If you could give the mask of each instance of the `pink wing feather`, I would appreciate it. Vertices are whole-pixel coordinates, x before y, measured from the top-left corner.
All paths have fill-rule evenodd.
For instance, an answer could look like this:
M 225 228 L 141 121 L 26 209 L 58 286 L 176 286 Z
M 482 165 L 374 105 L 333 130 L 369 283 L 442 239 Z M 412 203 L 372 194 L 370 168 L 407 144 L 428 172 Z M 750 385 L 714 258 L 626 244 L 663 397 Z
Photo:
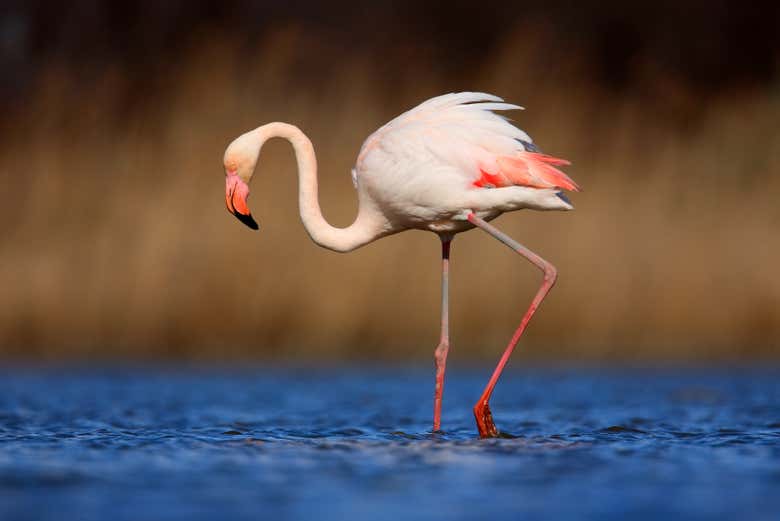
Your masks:
M 480 169 L 481 176 L 473 184 L 478 187 L 502 187 L 516 185 L 538 188 L 559 188 L 574 191 L 580 191 L 579 186 L 564 173 L 554 167 L 570 165 L 570 161 L 539 153 L 522 151 L 513 156 L 501 156 L 495 159 L 498 169 L 498 174 L 492 174 Z

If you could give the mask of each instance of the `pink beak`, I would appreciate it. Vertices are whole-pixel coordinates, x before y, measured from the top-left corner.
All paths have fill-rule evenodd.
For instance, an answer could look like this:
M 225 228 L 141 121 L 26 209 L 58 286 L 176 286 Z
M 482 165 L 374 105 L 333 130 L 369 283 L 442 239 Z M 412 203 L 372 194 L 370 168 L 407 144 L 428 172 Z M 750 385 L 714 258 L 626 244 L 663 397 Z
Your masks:
M 247 205 L 247 199 L 249 195 L 249 186 L 234 172 L 228 172 L 226 176 L 226 205 L 229 212 L 236 216 L 242 223 L 255 230 L 260 229 L 257 223 L 252 217 Z

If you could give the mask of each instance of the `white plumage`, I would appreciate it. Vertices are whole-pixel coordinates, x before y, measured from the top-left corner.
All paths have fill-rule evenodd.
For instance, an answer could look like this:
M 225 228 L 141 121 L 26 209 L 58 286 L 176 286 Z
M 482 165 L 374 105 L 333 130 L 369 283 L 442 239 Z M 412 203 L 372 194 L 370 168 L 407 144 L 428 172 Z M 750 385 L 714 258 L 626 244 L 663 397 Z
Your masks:
M 386 210 L 401 226 L 438 231 L 458 231 L 470 227 L 462 223 L 465 210 L 475 210 L 482 218 L 491 219 L 503 212 L 525 208 L 548 210 L 567 210 L 573 207 L 557 195 L 559 189 L 521 186 L 512 183 L 501 187 L 487 188 L 474 186 L 484 172 L 495 175 L 500 172 L 497 158 L 510 157 L 526 151 L 524 143 L 533 143 L 530 136 L 493 111 L 523 109 L 517 105 L 506 103 L 499 97 L 484 93 L 464 92 L 443 95 L 429 100 L 393 119 L 368 137 L 361 148 L 353 174 L 353 181 L 358 189 L 365 188 L 382 208 Z
M 506 103 L 499 97 L 484 93 L 464 92 L 447 94 L 433 98 L 398 116 L 383 126 L 367 138 L 362 147 L 357 162 L 356 169 L 359 176 L 364 162 L 371 163 L 371 156 L 380 154 L 397 162 L 405 160 L 409 169 L 418 166 L 424 168 L 436 163 L 452 166 L 460 170 L 464 178 L 472 181 L 479 177 L 479 167 L 484 166 L 496 170 L 495 157 L 525 150 L 520 141 L 533 142 L 528 135 L 492 111 L 523 109 L 519 106 Z

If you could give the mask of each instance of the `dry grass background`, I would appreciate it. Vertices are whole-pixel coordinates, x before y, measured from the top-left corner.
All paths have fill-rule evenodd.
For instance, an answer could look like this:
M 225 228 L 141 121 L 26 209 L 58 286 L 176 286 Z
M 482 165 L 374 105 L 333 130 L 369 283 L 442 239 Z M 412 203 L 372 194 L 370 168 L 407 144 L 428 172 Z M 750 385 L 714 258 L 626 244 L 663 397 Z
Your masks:
M 54 60 L 41 75 L 24 109 L 5 118 L 0 149 L 2 235 L 0 239 L 0 356 L 43 359 L 180 357 L 216 360 L 250 358 L 318 359 L 429 358 L 438 336 L 439 245 L 434 235 L 408 231 L 344 256 L 316 248 L 307 238 L 297 215 L 295 162 L 289 145 L 277 141 L 265 146 L 249 203 L 262 228 L 257 234 L 242 226 L 224 209 L 221 154 L 231 138 L 266 121 L 283 120 L 299 125 L 315 142 L 321 171 L 321 202 L 327 218 L 336 224 L 348 225 L 357 209 L 349 172 L 364 137 L 390 118 L 431 95 L 458 90 L 485 90 L 528 107 L 513 117 L 546 151 L 573 160 L 569 173 L 586 191 L 573 197 L 577 210 L 567 213 L 520 212 L 503 216 L 495 224 L 559 266 L 560 280 L 529 329 L 518 357 L 578 360 L 719 360 L 777 356 L 780 342 L 780 244 L 777 233 L 780 222 L 780 98 L 777 85 L 729 92 L 702 101 L 648 64 L 638 64 L 645 80 L 635 89 L 615 95 L 588 80 L 587 62 L 569 49 L 554 49 L 544 32 L 517 31 L 478 67 L 454 82 L 435 75 L 425 54 L 394 70 L 361 53 L 343 57 L 293 24 L 271 32 L 250 49 L 220 34 L 202 38 L 152 79 L 140 102 L 126 103 L 128 84 L 120 69 L 105 68 L 87 79 Z M 453 246 L 452 301 L 453 358 L 496 357 L 531 299 L 541 277 L 534 268 L 482 233 L 459 235 Z

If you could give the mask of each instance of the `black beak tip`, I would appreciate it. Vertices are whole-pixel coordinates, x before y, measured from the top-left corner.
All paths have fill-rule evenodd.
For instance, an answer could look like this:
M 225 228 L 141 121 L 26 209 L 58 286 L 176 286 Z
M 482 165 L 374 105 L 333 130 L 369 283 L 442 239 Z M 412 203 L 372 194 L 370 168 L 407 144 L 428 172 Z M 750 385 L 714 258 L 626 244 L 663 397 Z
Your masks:
M 245 215 L 236 212 L 234 215 L 236 216 L 238 220 L 250 228 L 254 230 L 259 230 L 259 226 L 250 213 Z

